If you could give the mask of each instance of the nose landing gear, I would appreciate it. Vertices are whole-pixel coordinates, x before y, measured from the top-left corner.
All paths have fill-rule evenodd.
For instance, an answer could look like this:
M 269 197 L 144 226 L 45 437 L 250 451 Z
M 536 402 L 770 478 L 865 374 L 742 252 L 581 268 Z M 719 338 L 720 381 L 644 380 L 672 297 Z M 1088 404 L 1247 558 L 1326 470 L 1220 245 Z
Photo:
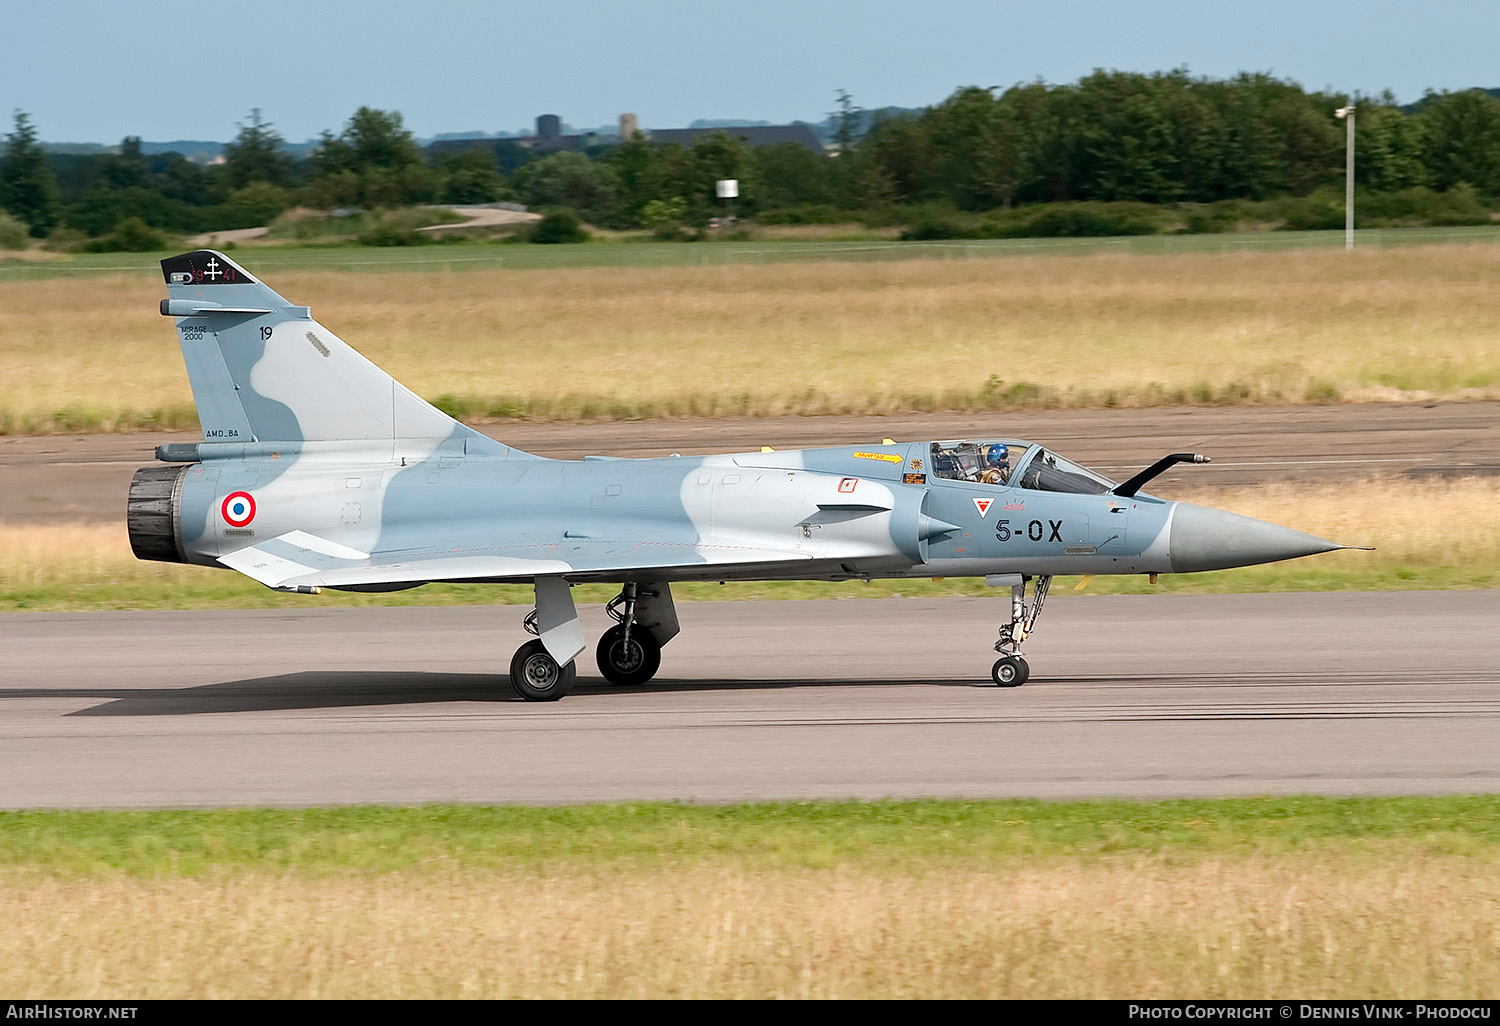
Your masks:
M 1002 656 L 992 665 L 992 680 L 1001 687 L 1017 687 L 1026 683 L 1030 675 L 1030 667 L 1021 652 L 1021 644 L 1031 633 L 1047 596 L 1052 578 L 1049 574 L 1036 577 L 1032 599 L 1029 608 L 1025 598 L 1026 576 L 1011 580 L 1012 602 L 1010 621 L 1001 625 L 994 648 Z

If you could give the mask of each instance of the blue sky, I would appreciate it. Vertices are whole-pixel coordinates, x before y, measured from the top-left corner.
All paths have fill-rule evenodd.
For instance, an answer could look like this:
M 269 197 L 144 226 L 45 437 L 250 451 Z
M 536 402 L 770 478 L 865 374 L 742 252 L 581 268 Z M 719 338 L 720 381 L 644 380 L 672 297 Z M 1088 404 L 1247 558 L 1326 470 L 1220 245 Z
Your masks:
M 816 119 L 832 109 L 835 89 L 846 88 L 861 106 L 919 106 L 939 100 L 960 85 L 1002 86 L 1025 80 L 1071 81 L 1097 67 L 1150 71 L 1186 65 L 1194 74 L 1221 77 L 1243 70 L 1269 71 L 1312 88 L 1391 90 L 1405 103 L 1428 89 L 1500 86 L 1500 2 L 1471 0 L 1212 3 L 1207 0 L 1031 0 L 928 0 L 924 2 L 793 0 L 535 0 L 531 2 L 287 0 L 157 2 L 76 0 L 35 3 L 0 0 L 0 111 L 29 111 L 47 141 L 115 141 L 129 133 L 152 140 L 229 138 L 251 107 L 257 108 L 294 142 L 340 126 L 360 104 L 400 110 L 413 132 L 520 129 L 548 111 L 579 127 L 613 123 L 620 111 L 638 112 L 643 127 L 677 127 L 697 118 Z

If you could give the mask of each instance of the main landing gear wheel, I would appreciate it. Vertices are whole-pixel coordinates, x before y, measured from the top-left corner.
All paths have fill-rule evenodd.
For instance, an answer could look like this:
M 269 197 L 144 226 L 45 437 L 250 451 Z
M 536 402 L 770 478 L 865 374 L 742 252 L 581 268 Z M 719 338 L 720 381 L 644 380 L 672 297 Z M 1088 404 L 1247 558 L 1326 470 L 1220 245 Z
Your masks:
M 1017 656 L 1007 656 L 996 661 L 992 668 L 992 677 L 995 683 L 1002 687 L 1017 687 L 1023 685 L 1029 678 L 1029 666 L 1024 658 Z
M 565 696 L 571 688 L 576 678 L 576 664 L 572 661 L 563 667 L 548 653 L 540 640 L 534 640 L 520 647 L 513 657 L 510 666 L 511 685 L 521 697 L 529 701 L 555 701 Z
M 624 625 L 618 625 L 609 629 L 601 636 L 596 649 L 596 659 L 601 673 L 609 683 L 619 686 L 640 685 L 652 679 L 659 668 L 661 659 L 660 647 L 650 633 L 640 626 L 634 626 L 626 643 Z

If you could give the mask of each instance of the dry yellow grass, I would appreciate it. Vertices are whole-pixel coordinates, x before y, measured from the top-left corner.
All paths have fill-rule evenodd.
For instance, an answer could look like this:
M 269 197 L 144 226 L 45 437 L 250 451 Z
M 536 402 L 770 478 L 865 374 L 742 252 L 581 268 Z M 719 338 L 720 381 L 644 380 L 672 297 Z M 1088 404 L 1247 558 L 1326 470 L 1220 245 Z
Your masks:
M 1392 477 L 1312 484 L 1279 483 L 1257 486 L 1202 490 L 1170 496 L 1279 523 L 1345 544 L 1376 546 L 1376 552 L 1360 559 L 1376 565 L 1483 566 L 1500 569 L 1500 479 L 1474 477 L 1453 479 Z
M 287 272 L 271 282 L 422 395 L 458 395 L 474 413 L 507 411 L 556 416 L 864 412 L 1029 402 L 1077 403 L 1500 396 L 1500 247 L 1476 245 L 1360 252 L 1318 251 L 1170 256 L 1071 256 L 754 266 L 377 273 Z M 187 411 L 190 398 L 172 326 L 155 312 L 162 286 L 145 276 L 16 281 L 0 285 L 0 416 L 12 429 L 70 422 L 57 411 L 87 411 L 82 421 L 106 427 L 154 411 Z
M 1500 873 L 1487 861 L 1417 857 L 1392 864 L 1327 855 L 1277 860 L 1239 859 L 1174 866 L 1151 860 L 1086 866 L 1070 862 L 911 874 L 851 870 L 758 871 L 712 864 L 664 872 L 638 869 L 484 874 L 418 874 L 320 879 L 254 874 L 211 880 L 29 880 L 0 886 L 0 992 L 31 997 L 109 998 L 358 997 L 639 997 L 1260 998 L 1291 995 L 1309 998 L 1494 997 L 1500 987 Z

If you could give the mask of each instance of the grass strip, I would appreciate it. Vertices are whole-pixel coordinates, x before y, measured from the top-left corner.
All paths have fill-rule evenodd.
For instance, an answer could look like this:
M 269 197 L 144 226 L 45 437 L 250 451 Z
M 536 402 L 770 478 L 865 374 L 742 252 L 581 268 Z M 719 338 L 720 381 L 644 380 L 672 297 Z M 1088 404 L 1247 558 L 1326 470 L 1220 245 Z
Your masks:
M 433 806 L 142 812 L 0 812 L 0 992 L 18 996 L 88 998 L 946 997 L 951 998 L 1481 998 L 1499 989 L 1500 796 L 1426 798 L 1277 798 L 1140 802 L 939 801 L 763 803 L 723 806 L 646 803 L 552 808 Z
M 1336 853 L 1345 857 L 1465 857 L 1494 863 L 1500 855 L 1500 796 L 1331 798 L 1313 796 L 1147 801 L 936 800 L 860 802 L 782 802 L 708 806 L 659 802 L 551 807 L 450 805 L 151 811 L 0 811 L 0 874 L 65 878 L 121 875 L 142 879 L 264 873 L 305 875 L 507 871 L 601 870 L 610 866 L 658 867 L 719 861 L 750 869 L 898 868 L 910 872 L 1038 860 L 1159 859 L 1176 865 L 1216 859 Z

